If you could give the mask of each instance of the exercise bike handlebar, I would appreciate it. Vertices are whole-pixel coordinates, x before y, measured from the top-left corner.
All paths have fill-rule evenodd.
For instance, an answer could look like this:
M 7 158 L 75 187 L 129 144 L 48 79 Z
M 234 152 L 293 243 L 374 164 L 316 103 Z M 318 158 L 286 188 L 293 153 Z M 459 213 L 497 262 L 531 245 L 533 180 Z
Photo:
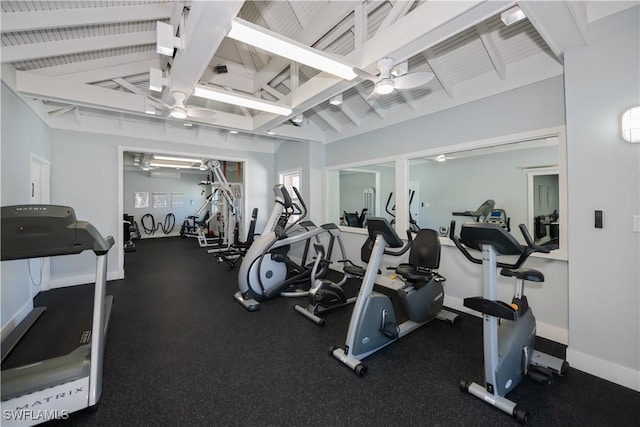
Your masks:
M 516 269 L 521 267 L 529 256 L 534 252 L 549 253 L 551 248 L 542 246 L 535 244 L 528 230 L 524 224 L 520 224 L 520 228 L 527 245 L 516 244 L 519 249 L 517 253 L 508 253 L 502 255 L 519 255 L 517 260 L 513 263 L 497 262 L 497 267 L 501 268 Z M 483 264 L 482 258 L 476 258 L 468 251 L 466 246 L 461 242 L 459 237 L 455 236 L 455 228 L 456 222 L 452 219 L 450 226 L 449 236 L 456 246 L 469 261 L 478 264 Z M 515 242 L 509 232 L 491 224 L 487 224 L 487 228 L 491 227 L 491 229 L 501 231 L 503 236 L 507 236 Z M 477 227 L 480 223 L 472 223 Z M 489 244 L 491 243 L 477 242 L 481 244 Z M 513 247 L 515 250 L 516 246 L 514 243 Z

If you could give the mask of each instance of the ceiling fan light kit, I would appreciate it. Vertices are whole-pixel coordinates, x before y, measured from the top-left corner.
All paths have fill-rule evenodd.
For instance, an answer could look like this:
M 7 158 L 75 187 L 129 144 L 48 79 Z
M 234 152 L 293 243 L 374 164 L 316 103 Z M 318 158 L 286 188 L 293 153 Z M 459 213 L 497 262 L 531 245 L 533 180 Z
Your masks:
M 384 95 L 390 94 L 394 89 L 394 83 L 392 79 L 382 79 L 375 84 L 375 91 L 377 94 Z

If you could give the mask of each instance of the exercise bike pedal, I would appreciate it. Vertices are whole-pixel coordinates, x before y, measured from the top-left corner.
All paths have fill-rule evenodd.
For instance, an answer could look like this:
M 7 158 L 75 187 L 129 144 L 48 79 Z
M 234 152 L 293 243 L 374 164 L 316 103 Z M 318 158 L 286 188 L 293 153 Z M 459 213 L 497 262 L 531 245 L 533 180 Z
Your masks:
M 541 367 L 531 367 L 528 374 L 533 381 L 539 384 L 543 385 L 547 384 L 551 384 L 553 377 L 553 372 L 547 368 Z

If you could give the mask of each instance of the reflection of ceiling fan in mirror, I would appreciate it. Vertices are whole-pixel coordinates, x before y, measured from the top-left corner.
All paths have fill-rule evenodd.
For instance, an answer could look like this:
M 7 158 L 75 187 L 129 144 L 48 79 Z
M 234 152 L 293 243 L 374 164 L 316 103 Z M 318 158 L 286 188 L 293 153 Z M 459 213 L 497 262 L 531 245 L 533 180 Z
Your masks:
M 377 62 L 378 74 L 374 75 L 366 71 L 360 69 L 354 68 L 354 72 L 360 77 L 371 81 L 375 84 L 374 90 L 368 97 L 368 99 L 373 99 L 379 96 L 390 94 L 395 89 L 412 89 L 424 85 L 434 78 L 434 74 L 430 72 L 418 72 L 408 73 L 408 65 L 407 60 L 401 63 L 396 65 L 392 58 L 382 58 Z

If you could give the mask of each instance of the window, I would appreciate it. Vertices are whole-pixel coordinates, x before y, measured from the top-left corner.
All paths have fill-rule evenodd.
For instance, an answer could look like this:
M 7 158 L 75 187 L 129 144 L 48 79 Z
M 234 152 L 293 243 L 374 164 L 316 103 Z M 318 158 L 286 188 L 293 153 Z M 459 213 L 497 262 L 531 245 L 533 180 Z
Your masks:
M 294 190 L 293 189 L 294 187 L 300 191 L 300 181 L 301 169 L 294 169 L 296 170 L 285 171 L 279 173 L 279 181 L 286 189 L 289 193 L 293 203 L 298 206 L 302 209 L 301 203 Z M 299 220 L 300 215 L 292 215 L 289 219 L 289 223 Z

